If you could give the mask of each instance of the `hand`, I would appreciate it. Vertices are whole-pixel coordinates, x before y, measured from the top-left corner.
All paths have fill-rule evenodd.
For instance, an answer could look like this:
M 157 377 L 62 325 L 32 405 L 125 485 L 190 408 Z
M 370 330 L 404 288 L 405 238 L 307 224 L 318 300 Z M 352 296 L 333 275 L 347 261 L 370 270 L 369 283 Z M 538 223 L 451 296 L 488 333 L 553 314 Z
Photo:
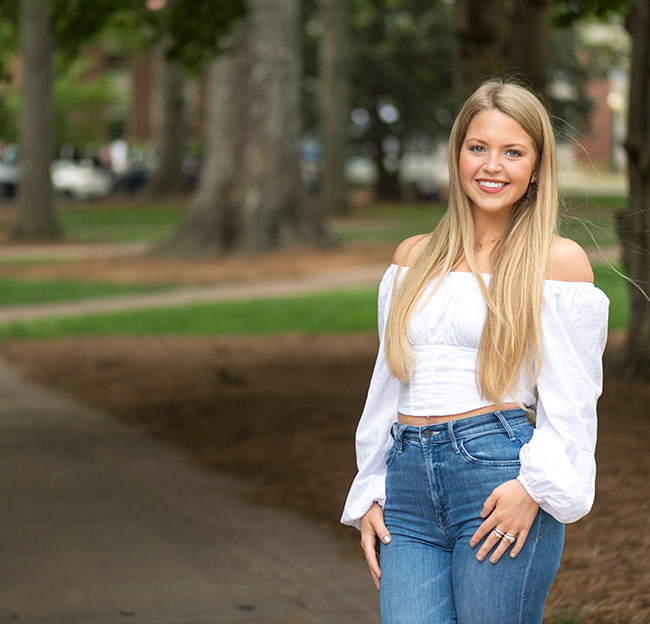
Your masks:
M 361 519 L 361 546 L 364 552 L 370 571 L 372 578 L 378 592 L 379 590 L 379 580 L 381 576 L 381 572 L 377 556 L 376 543 L 378 539 L 387 544 L 391 539 L 383 520 L 383 511 L 381 507 L 377 502 L 373 502 L 372 506 Z
M 490 558 L 490 563 L 496 563 L 511 544 L 505 539 L 499 539 L 492 531 L 496 527 L 504 533 L 518 536 L 510 553 L 510 557 L 516 557 L 523 547 L 532 524 L 537 514 L 539 506 L 530 496 L 518 480 L 514 479 L 506 482 L 495 488 L 485 502 L 480 515 L 485 520 L 470 539 L 470 546 L 475 547 L 487 534 L 487 538 L 477 553 L 477 560 L 482 561 L 496 544 L 497 546 Z

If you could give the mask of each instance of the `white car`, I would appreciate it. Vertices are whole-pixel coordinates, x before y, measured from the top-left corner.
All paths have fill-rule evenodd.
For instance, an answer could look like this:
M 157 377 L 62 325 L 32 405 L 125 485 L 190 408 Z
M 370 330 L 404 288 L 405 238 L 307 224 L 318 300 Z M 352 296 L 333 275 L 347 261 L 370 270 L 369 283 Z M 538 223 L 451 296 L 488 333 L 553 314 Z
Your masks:
M 54 190 L 58 193 L 65 194 L 80 199 L 87 199 L 107 196 L 112 192 L 113 184 L 112 176 L 107 172 L 95 166 L 91 160 L 84 160 L 77 162 L 66 160 L 57 160 L 51 164 L 51 174 Z

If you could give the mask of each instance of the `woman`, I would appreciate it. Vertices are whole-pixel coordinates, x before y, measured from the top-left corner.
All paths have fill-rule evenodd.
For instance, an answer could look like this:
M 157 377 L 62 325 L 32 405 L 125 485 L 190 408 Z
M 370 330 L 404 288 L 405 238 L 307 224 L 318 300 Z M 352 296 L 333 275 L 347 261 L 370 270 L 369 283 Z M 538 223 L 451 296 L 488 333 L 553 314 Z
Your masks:
M 449 146 L 450 193 L 448 210 L 434 232 L 409 238 L 400 244 L 379 286 L 379 352 L 356 436 L 358 473 L 350 489 L 341 521 L 360 529 L 362 546 L 376 587 L 384 623 L 530 624 L 541 622 L 545 599 L 560 563 L 565 523 L 576 521 L 590 510 L 594 498 L 596 422 L 596 403 L 602 388 L 602 355 L 606 340 L 608 299 L 594 284 L 590 263 L 580 245 L 556 235 L 558 200 L 555 140 L 549 116 L 536 96 L 521 86 L 492 80 L 481 85 L 463 105 L 453 126 Z

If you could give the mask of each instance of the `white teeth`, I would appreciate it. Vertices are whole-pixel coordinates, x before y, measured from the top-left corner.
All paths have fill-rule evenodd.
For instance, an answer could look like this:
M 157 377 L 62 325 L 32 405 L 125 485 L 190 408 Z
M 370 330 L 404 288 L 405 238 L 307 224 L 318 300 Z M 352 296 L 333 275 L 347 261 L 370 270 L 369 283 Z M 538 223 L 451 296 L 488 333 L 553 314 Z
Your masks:
M 479 181 L 479 185 L 480 184 L 489 188 L 499 188 L 505 186 L 506 183 L 502 182 Z

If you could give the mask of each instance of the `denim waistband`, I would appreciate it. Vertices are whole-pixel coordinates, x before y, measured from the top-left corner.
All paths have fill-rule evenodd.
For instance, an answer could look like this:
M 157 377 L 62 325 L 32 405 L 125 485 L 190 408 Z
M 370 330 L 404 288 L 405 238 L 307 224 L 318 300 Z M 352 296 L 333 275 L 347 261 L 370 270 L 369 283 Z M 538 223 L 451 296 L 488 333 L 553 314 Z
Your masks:
M 515 439 L 513 429 L 519 426 L 530 423 L 527 412 L 519 408 L 500 410 L 437 424 L 429 424 L 420 426 L 404 424 L 396 421 L 391 428 L 391 437 L 401 445 L 402 440 L 420 444 L 426 444 L 455 443 L 456 439 L 474 436 L 495 430 L 505 430 L 511 440 Z

